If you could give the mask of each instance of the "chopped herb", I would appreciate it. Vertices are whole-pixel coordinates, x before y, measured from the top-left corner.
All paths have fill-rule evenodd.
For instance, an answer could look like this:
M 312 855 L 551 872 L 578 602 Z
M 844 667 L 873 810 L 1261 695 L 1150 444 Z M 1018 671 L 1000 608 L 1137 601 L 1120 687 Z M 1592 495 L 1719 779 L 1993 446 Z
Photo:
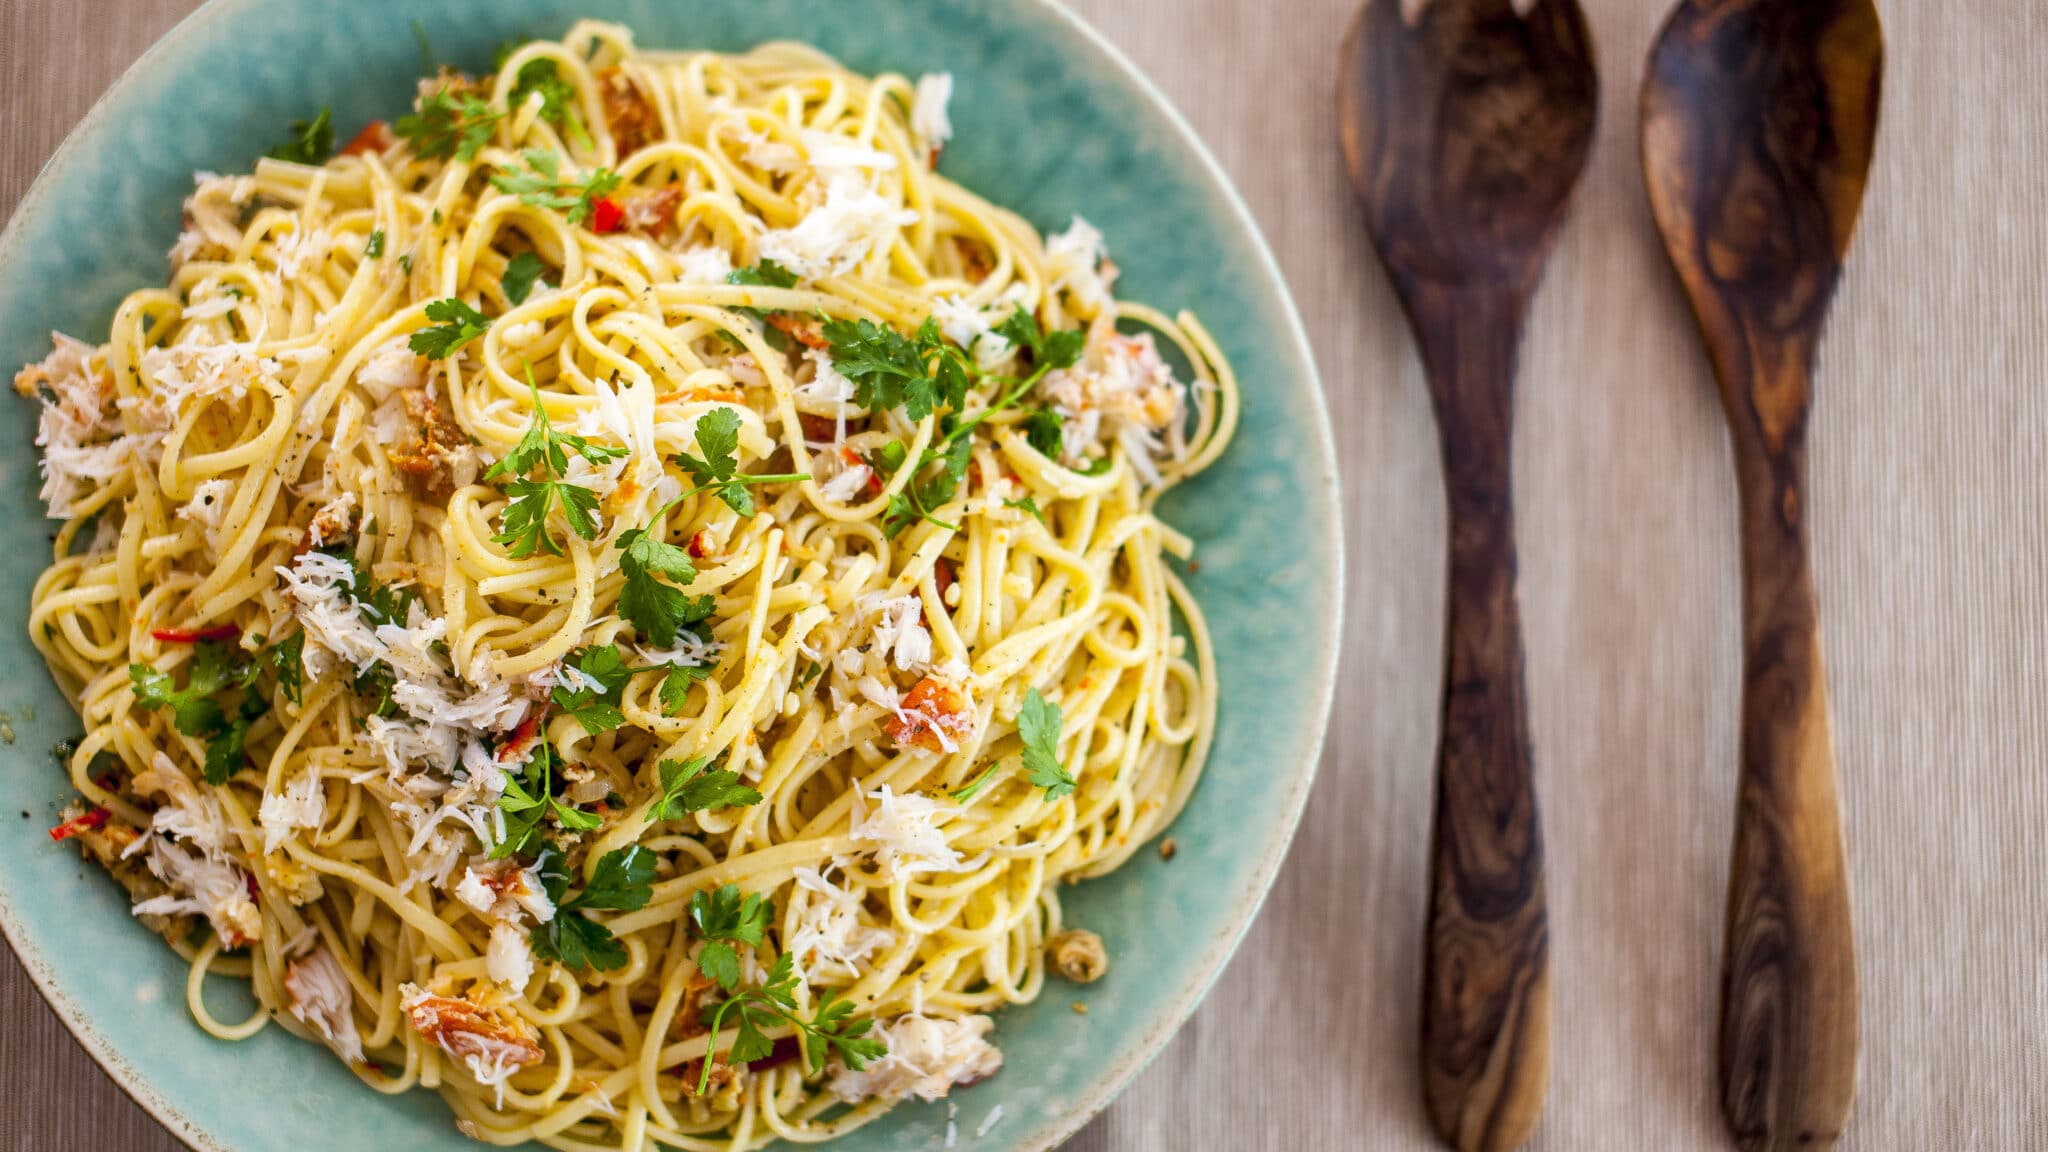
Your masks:
M 739 286 L 752 286 L 788 289 L 795 288 L 798 283 L 797 275 L 775 261 L 765 259 L 753 266 L 732 270 L 727 277 L 728 284 Z M 741 307 L 740 311 L 764 320 L 769 314 L 779 310 L 750 307 Z M 778 330 L 769 329 L 767 334 L 770 339 L 782 335 Z
M 589 918 L 584 912 L 594 910 L 634 911 L 650 901 L 655 868 L 654 854 L 636 845 L 610 852 L 600 859 L 584 889 L 574 897 L 563 899 L 570 879 L 558 850 L 550 846 L 542 850 L 539 866 L 544 890 L 557 907 L 556 916 L 532 929 L 529 938 L 536 956 L 557 961 L 573 969 L 613 970 L 624 966 L 629 956 L 609 928 Z
M 523 170 L 496 173 L 490 178 L 493 186 L 531 206 L 565 212 L 568 223 L 578 225 L 590 216 L 597 201 L 619 185 L 622 178 L 606 169 L 598 169 L 579 181 L 564 179 L 561 169 L 560 159 L 555 153 L 539 149 L 528 149 L 522 153 Z
M 415 156 L 422 159 L 443 159 L 451 157 L 465 163 L 472 161 L 489 141 L 502 114 L 492 108 L 488 102 L 471 94 L 455 95 L 445 87 L 421 98 L 416 112 L 400 116 L 393 127 L 395 134 L 408 141 Z
M 564 803 L 554 793 L 554 774 L 555 754 L 551 745 L 542 740 L 536 744 L 533 754 L 518 773 L 506 772 L 503 792 L 497 803 L 504 826 L 504 835 L 492 848 L 488 858 L 499 859 L 535 851 L 545 845 L 541 824 L 551 812 L 562 827 L 575 831 L 588 831 L 601 826 L 601 818 Z
M 1030 688 L 1018 716 L 1018 731 L 1024 745 L 1023 763 L 1032 786 L 1045 788 L 1045 799 L 1052 802 L 1072 793 L 1077 783 L 1060 761 L 1057 750 L 1063 719 L 1061 708 L 1045 699 L 1036 688 Z
M 366 258 L 373 259 L 381 258 L 384 252 L 385 242 L 385 232 L 381 229 L 376 229 L 371 233 L 365 245 L 364 254 Z
M 632 623 L 654 646 L 667 647 L 674 643 L 677 630 L 708 620 L 716 603 L 713 596 L 692 597 L 672 585 L 688 585 L 697 574 L 687 552 L 654 536 L 650 526 L 661 524 L 673 502 L 656 511 L 648 528 L 636 528 L 620 534 L 615 546 L 621 550 L 620 564 L 625 580 L 617 604 L 620 615 Z M 664 692 L 664 708 L 670 704 Z
M 927 449 L 918 466 L 923 475 L 891 497 L 883 522 L 884 535 L 892 539 L 905 528 L 919 521 L 928 522 L 948 530 L 957 530 L 957 525 L 936 518 L 935 511 L 952 500 L 965 476 L 971 456 L 971 441 L 965 438 L 953 441 L 942 453 Z M 934 462 L 939 465 L 936 471 L 923 471 Z
M 597 496 L 590 488 L 564 480 L 568 465 L 567 452 L 572 450 L 594 466 L 627 455 L 627 449 L 591 444 L 581 436 L 554 432 L 529 367 L 528 378 L 533 406 L 533 422 L 515 447 L 483 474 L 485 480 L 514 477 L 505 487 L 509 500 L 501 516 L 501 531 L 492 541 L 505 546 L 512 558 L 526 558 L 538 550 L 557 556 L 564 553 L 546 526 L 551 509 L 558 500 L 569 528 L 584 539 L 595 539 L 599 531 L 596 520 Z M 529 478 L 536 468 L 543 473 L 541 480 Z
M 257 694 L 246 691 L 264 665 L 265 657 L 245 663 L 237 661 L 235 651 L 223 643 L 209 640 L 196 644 L 184 688 L 178 688 L 170 675 L 144 664 L 130 664 L 129 675 L 138 708 L 171 710 L 174 728 L 181 734 L 207 740 L 203 769 L 204 777 L 209 784 L 221 785 L 244 764 L 244 741 L 252 722 L 268 711 L 268 704 Z M 244 690 L 231 720 L 221 698 L 223 693 Z
M 1109 472 L 1113 465 L 1113 457 L 1106 455 L 1073 470 L 1081 475 L 1093 477 L 1103 475 Z
M 409 276 L 412 271 L 412 258 L 410 253 L 405 253 L 398 256 L 397 261 L 404 273 Z
M 507 299 L 514 305 L 523 304 L 546 269 L 546 265 L 536 253 L 528 251 L 516 254 L 508 263 L 502 279 L 502 288 Z
M 1046 407 L 1040 407 L 1033 410 L 1025 420 L 1026 438 L 1031 447 L 1047 458 L 1057 460 L 1064 450 L 1064 425 L 1057 413 Z
M 1004 501 L 1004 506 L 1023 510 L 1044 525 L 1045 519 L 1033 495 L 1027 495 L 1021 499 Z
M 408 343 L 411 350 L 430 359 L 445 359 L 484 334 L 490 323 L 489 319 L 456 296 L 429 302 L 425 308 L 425 317 L 435 325 L 413 332 Z
M 948 793 L 952 799 L 961 804 L 971 803 L 989 783 L 1000 765 L 996 763 L 992 763 L 974 779 L 961 788 Z
M 707 758 L 699 757 L 685 761 L 663 760 L 657 765 L 664 794 L 649 816 L 654 820 L 675 820 L 693 812 L 722 808 L 749 806 L 760 803 L 763 798 L 760 792 L 741 783 L 738 772 L 717 769 L 706 772 Z
M 539 117 L 564 132 L 571 141 L 582 147 L 589 147 L 591 142 L 577 108 L 577 93 L 575 87 L 562 77 L 555 61 L 539 57 L 522 66 L 515 79 L 515 84 L 508 97 L 508 105 L 515 109 L 523 106 L 532 95 L 538 92 L 542 101 Z
M 740 965 L 734 945 L 759 946 L 773 912 L 773 906 L 759 893 L 742 894 L 736 885 L 728 883 L 711 892 L 699 891 L 693 894 L 688 906 L 689 923 L 695 934 L 707 942 L 697 958 L 698 969 L 729 993 L 738 985 Z
M 673 716 L 679 714 L 686 701 L 690 687 L 709 678 L 712 669 L 708 667 L 675 663 L 667 666 L 667 672 L 659 688 L 659 697 L 664 716 Z
M 1033 315 L 1020 306 L 1012 315 L 995 326 L 994 331 L 1016 347 L 1030 351 L 1034 370 L 1040 373 L 1068 368 L 1079 362 L 1085 346 L 1086 332 L 1082 329 L 1043 331 Z
M 806 1067 L 814 1074 L 823 1073 L 829 1053 L 836 1051 L 848 1068 L 857 1071 L 886 1054 L 886 1045 L 869 1035 L 875 1022 L 870 1018 L 853 1018 L 853 1003 L 829 989 L 809 1021 L 798 1015 L 795 992 L 802 982 L 790 953 L 779 956 L 761 986 L 740 992 L 705 1012 L 714 1044 L 728 1014 L 735 1016 L 737 1031 L 727 1061 L 735 1066 L 767 1058 L 775 1049 L 764 1030 L 784 1023 L 799 1033 Z M 713 1060 L 707 1052 L 696 1093 L 701 1096 L 708 1092 Z
M 311 166 L 323 165 L 333 154 L 334 134 L 328 107 L 323 107 L 312 121 L 293 121 L 290 126 L 294 137 L 287 142 L 271 149 L 267 154 L 270 158 Z
M 286 700 L 296 707 L 302 704 L 303 678 L 303 648 L 305 636 L 303 632 L 297 632 L 270 648 L 266 655 L 276 676 L 279 687 Z
M 962 351 L 944 340 L 935 320 L 928 318 L 913 337 L 907 337 L 886 326 L 864 319 L 853 321 L 827 318 L 822 327 L 836 371 L 855 384 L 855 403 L 878 413 L 901 405 L 912 421 L 924 420 L 942 404 L 957 410 L 964 404 L 971 370 Z
M 739 517 L 750 518 L 755 515 L 756 507 L 749 486 L 762 484 L 797 482 L 810 479 L 809 474 L 750 475 L 736 472 L 735 452 L 738 443 L 739 415 L 733 408 L 720 407 L 699 417 L 695 430 L 695 437 L 703 459 L 679 453 L 674 461 L 689 471 L 699 487 L 685 497 L 709 490 L 714 491 Z
M 422 70 L 427 73 L 434 73 L 438 67 L 429 37 L 422 22 L 416 18 L 411 21 L 411 26 L 416 42 Z
M 635 671 L 626 667 L 617 646 L 608 644 L 580 649 L 572 653 L 564 665 L 575 674 L 562 676 L 553 689 L 552 701 L 560 709 L 577 720 L 589 735 L 595 736 L 622 726 L 626 719 L 619 710 L 624 688 Z

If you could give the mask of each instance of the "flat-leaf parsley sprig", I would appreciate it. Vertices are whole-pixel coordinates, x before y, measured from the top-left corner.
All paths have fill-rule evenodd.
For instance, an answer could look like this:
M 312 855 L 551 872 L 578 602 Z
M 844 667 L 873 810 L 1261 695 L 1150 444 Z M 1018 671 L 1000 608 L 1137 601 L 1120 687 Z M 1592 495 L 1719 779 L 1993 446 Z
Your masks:
M 628 953 L 609 928 L 587 917 L 586 911 L 635 911 L 650 902 L 656 869 L 655 853 L 636 844 L 601 856 L 587 884 L 576 896 L 563 899 L 571 877 L 558 849 L 551 845 L 543 849 L 537 866 L 545 892 L 555 905 L 556 913 L 547 923 L 535 926 L 528 935 L 535 955 L 544 960 L 556 960 L 573 969 L 590 967 L 604 972 L 622 967 L 628 962 Z
M 741 420 L 733 408 L 719 407 L 701 416 L 696 424 L 695 437 L 703 459 L 681 452 L 674 457 L 675 462 L 690 473 L 698 487 L 684 494 L 684 499 L 711 490 L 741 518 L 752 518 L 757 511 L 750 487 L 763 484 L 800 482 L 811 479 L 810 474 L 748 474 L 737 472 L 736 451 Z
M 599 531 L 595 514 L 599 497 L 588 487 L 567 481 L 568 453 L 572 451 L 594 467 L 628 455 L 625 448 L 593 444 L 578 435 L 554 432 L 529 365 L 527 375 L 533 406 L 532 423 L 515 447 L 483 474 L 486 481 L 511 477 L 505 489 L 510 498 L 501 516 L 502 530 L 492 541 L 507 547 L 509 556 L 520 560 L 540 551 L 559 556 L 564 552 L 547 528 L 548 515 L 558 500 L 569 528 L 584 539 L 595 539 Z
M 578 225 L 590 218 L 598 202 L 621 184 L 621 177 L 607 169 L 598 169 L 577 180 L 563 175 L 560 158 L 553 152 L 540 149 L 527 149 L 522 154 L 523 168 L 493 173 L 491 183 L 499 190 L 516 196 L 530 206 L 564 212 L 569 225 Z
M 786 1024 L 799 1035 L 807 1070 L 821 1074 L 830 1053 L 836 1050 L 849 1068 L 856 1071 L 886 1054 L 886 1045 L 870 1035 L 873 1019 L 852 1017 L 853 1003 L 830 990 L 808 1020 L 801 1015 L 796 995 L 803 982 L 790 953 L 779 955 L 760 987 L 739 990 L 741 974 L 737 946 L 757 948 L 773 915 L 773 905 L 759 893 L 742 896 L 735 885 L 727 884 L 712 892 L 695 892 L 689 906 L 690 927 L 705 943 L 698 956 L 699 969 L 729 997 L 703 1014 L 712 1032 L 695 1094 L 707 1094 L 718 1037 L 728 1016 L 732 1016 L 737 1028 L 726 1062 L 734 1067 L 769 1057 L 775 1049 L 765 1030 Z

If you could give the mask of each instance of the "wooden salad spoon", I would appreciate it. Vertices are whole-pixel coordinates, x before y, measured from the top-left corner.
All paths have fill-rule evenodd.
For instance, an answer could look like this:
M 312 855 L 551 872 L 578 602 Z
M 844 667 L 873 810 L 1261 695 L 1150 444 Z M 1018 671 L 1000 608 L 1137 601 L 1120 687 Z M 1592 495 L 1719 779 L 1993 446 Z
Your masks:
M 1642 157 L 1654 214 L 1702 330 L 1723 398 L 1739 483 L 1745 644 L 1737 818 L 1724 957 L 1719 1053 L 1723 1111 L 1729 1128 L 1744 1149 L 1807 1149 L 1833 1146 L 1853 1099 L 1859 1017 L 1842 814 L 1807 533 L 1806 428 L 1814 357 L 1864 193 L 1877 124 L 1883 53 L 1881 25 L 1872 0 L 1686 0 L 1669 19 L 1653 51 L 1642 94 Z
M 1422 1013 L 1422 1073 L 1428 1112 L 1442 1139 L 1465 1152 L 1510 1150 L 1524 1141 L 1538 1120 L 1549 1076 L 1550 986 L 1544 859 L 1524 695 L 1510 468 L 1514 368 L 1526 311 L 1588 152 L 1595 120 L 1597 81 L 1584 17 L 1573 0 L 1434 0 L 1415 12 L 1414 0 L 1367 0 L 1346 41 L 1340 75 L 1339 116 L 1342 147 L 1367 225 L 1420 346 L 1438 422 L 1448 508 L 1448 620 Z

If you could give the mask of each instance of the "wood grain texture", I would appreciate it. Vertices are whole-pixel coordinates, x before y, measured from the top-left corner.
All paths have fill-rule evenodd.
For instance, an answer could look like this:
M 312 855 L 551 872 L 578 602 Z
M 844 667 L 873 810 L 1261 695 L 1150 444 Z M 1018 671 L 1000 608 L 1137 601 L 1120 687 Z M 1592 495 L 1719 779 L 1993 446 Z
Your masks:
M 1675 11 L 1653 53 L 1643 91 L 1643 159 L 1654 212 L 1704 334 L 1731 430 L 1738 483 L 1742 548 L 1744 665 L 1737 817 L 1725 940 L 1719 1046 L 1723 1114 L 1740 1147 L 1762 1152 L 1833 1146 L 1846 1124 L 1855 1092 L 1859 1010 L 1843 818 L 1807 529 L 1807 434 L 1814 362 L 1861 205 L 1876 134 L 1882 61 L 1882 31 L 1870 0 L 1689 0 Z
M 2048 8 L 2031 0 L 1881 1 L 1889 42 L 1884 131 L 1855 248 L 1832 314 L 1811 438 L 1810 527 L 1841 761 L 1865 1003 L 1859 1101 L 1842 1152 L 2048 1150 L 2048 851 L 2048 540 L 2048 483 L 2048 103 L 2033 97 L 2048 69 Z M 1737 773 L 1741 670 L 1738 515 L 1728 431 L 1691 312 L 1659 244 L 1643 188 L 1636 109 L 1642 65 L 1670 0 L 1583 0 L 1605 80 L 1595 149 L 1530 317 L 1516 404 L 1516 491 L 1529 720 L 1544 795 L 1557 1072 L 1531 1152 L 1719 1152 L 1730 1146 L 1718 1110 L 1715 1027 Z M 1075 1152 L 1431 1152 L 1415 1055 L 1445 608 L 1446 519 L 1439 448 L 1420 362 L 1333 151 L 1336 47 L 1357 7 L 1353 0 L 1078 0 L 1073 4 L 1168 92 L 1245 194 L 1299 299 L 1328 388 L 1343 463 L 1349 593 L 1340 692 L 1322 772 L 1296 847 L 1263 914 L 1200 1011 L 1116 1104 L 1068 1145 Z M 193 0 L 0 0 L 0 213 L 7 212 L 89 102 Z M 13 961 L 0 958 L 0 1148 L 10 1152 L 175 1152 L 177 1146 L 73 1044 Z M 0 835 L 41 835 L 40 822 L 8 811 Z M 961 1106 L 963 1152 L 986 1105 Z
M 1460 1152 L 1506 1152 L 1523 1144 L 1538 1122 L 1550 1077 L 1550 944 L 1541 829 L 1527 717 L 1511 472 L 1515 366 L 1529 304 L 1586 158 L 1599 96 L 1583 16 L 1573 0 L 1543 0 L 1523 15 L 1504 0 L 1435 0 L 1413 16 L 1391 0 L 1364 5 L 1343 52 L 1337 97 L 1339 138 L 1366 224 L 1420 346 L 1444 460 L 1449 547 L 1447 636 L 1423 969 L 1421 1051 L 1424 1098 L 1436 1133 Z

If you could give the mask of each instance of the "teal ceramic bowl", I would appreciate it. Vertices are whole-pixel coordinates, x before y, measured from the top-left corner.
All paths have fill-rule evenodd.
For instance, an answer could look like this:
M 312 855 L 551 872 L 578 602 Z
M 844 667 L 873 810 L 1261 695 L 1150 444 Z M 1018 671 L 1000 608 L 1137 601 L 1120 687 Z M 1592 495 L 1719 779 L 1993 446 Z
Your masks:
M 1107 978 L 1081 991 L 1063 986 L 998 1020 L 1003 1072 L 955 1095 L 963 1138 L 1000 1104 L 1002 1121 L 970 1146 L 990 1152 L 1047 1148 L 1075 1131 L 1152 1057 L 1191 1012 L 1249 925 L 1280 864 L 1311 785 L 1334 683 L 1341 586 L 1337 475 L 1326 413 L 1304 332 L 1271 256 L 1218 167 L 1155 89 L 1095 33 L 1046 0 L 515 0 L 429 7 L 400 0 L 215 0 L 161 41 L 108 93 L 49 165 L 0 238 L 0 366 L 41 359 L 52 329 L 103 340 L 117 300 L 139 285 L 160 283 L 194 169 L 245 170 L 290 120 L 330 104 L 342 130 L 401 111 L 421 67 L 410 21 L 420 19 L 438 55 L 475 69 L 507 38 L 560 35 L 580 15 L 626 22 L 644 46 L 736 50 L 773 37 L 809 40 L 861 71 L 952 71 L 958 82 L 946 174 L 1050 228 L 1080 211 L 1105 232 L 1132 298 L 1200 313 L 1244 378 L 1244 416 L 1237 443 L 1213 470 L 1171 497 L 1164 514 L 1197 541 L 1199 566 L 1188 578 L 1209 616 L 1221 658 L 1221 723 L 1209 770 L 1175 827 L 1176 857 L 1143 851 L 1125 870 L 1067 893 L 1072 921 L 1101 931 L 1115 960 Z M 217 1043 L 192 1024 L 182 1002 L 187 967 L 133 920 L 116 886 L 44 835 L 67 791 L 49 748 L 78 729 L 19 623 L 0 629 L 0 730 L 0 925 L 49 1001 L 99 1062 L 173 1132 L 200 1149 L 472 1149 L 430 1092 L 386 1099 L 361 1086 L 328 1053 L 271 1028 L 245 1043 Z M 0 533 L 22 545 L 0 551 L 0 620 L 25 621 L 48 527 L 38 503 L 32 404 L 0 400 Z M 911 1103 L 841 1143 L 846 1152 L 943 1147 L 946 1108 Z M 207 994 L 224 1015 L 245 1011 L 246 995 L 219 979 Z

